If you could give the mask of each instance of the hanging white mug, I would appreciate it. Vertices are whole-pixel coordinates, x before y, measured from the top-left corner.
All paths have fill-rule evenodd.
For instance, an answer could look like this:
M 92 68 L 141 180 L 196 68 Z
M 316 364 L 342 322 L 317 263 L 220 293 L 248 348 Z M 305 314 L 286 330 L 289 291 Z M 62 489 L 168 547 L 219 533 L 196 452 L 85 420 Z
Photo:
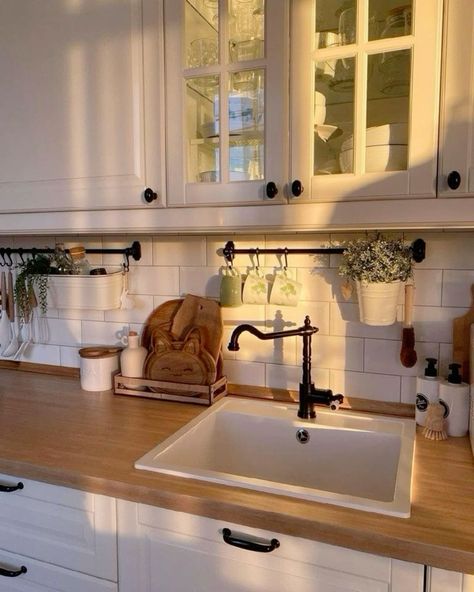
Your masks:
M 268 292 L 268 282 L 262 272 L 256 268 L 249 271 L 245 280 L 242 295 L 242 300 L 244 304 L 264 304 L 267 302 Z
M 286 269 L 276 272 L 273 284 L 271 290 L 269 303 L 273 304 L 291 306 L 296 306 L 299 300 L 302 288 L 302 284 L 291 277 L 291 276 L 287 269 Z

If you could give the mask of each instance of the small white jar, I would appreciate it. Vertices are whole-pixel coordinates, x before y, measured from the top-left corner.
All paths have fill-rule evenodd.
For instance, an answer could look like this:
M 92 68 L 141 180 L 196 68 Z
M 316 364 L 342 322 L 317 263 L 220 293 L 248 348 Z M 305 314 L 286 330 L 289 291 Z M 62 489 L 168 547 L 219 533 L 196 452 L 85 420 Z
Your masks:
M 79 354 L 81 358 L 80 373 L 80 382 L 82 390 L 91 391 L 103 391 L 113 389 L 113 377 L 119 370 L 119 357 L 122 347 L 87 347 L 79 350 Z

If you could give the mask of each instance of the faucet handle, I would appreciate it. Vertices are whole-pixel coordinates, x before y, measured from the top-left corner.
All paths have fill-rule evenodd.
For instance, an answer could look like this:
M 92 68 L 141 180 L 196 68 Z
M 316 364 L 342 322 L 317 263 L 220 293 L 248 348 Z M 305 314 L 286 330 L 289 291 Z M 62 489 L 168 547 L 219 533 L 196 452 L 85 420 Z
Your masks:
M 342 394 L 338 394 L 334 396 L 333 399 L 330 404 L 330 409 L 334 411 L 338 410 L 340 405 L 343 401 L 343 396 Z

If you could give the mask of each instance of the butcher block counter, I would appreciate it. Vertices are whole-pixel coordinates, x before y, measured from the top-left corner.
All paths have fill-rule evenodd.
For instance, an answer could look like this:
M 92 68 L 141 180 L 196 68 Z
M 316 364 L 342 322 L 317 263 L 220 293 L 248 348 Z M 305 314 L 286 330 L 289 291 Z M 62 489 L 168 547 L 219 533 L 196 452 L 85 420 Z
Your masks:
M 474 465 L 468 438 L 451 438 L 443 442 L 429 441 L 417 433 L 411 518 L 404 519 L 221 485 L 133 469 L 134 461 L 204 410 L 202 406 L 118 395 L 108 392 L 97 393 L 81 391 L 77 377 L 48 375 L 0 368 L 0 472 L 129 500 L 232 522 L 437 567 L 474 574 Z

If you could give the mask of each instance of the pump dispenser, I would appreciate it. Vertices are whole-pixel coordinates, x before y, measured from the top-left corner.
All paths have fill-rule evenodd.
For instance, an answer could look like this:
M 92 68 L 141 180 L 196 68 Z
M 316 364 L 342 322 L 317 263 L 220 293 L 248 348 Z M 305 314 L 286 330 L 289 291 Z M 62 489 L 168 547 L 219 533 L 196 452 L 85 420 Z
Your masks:
M 416 393 L 415 416 L 416 422 L 418 425 L 425 426 L 426 420 L 426 412 L 429 404 L 438 402 L 439 394 L 439 386 L 438 373 L 436 368 L 437 360 L 434 358 L 426 358 L 427 365 L 424 372 L 424 376 L 417 377 L 416 382 Z
M 441 381 L 439 393 L 440 401 L 445 407 L 446 428 L 449 436 L 459 437 L 467 435 L 469 420 L 469 385 L 463 382 L 460 372 L 461 364 L 453 363 L 449 365 L 450 372 L 446 381 Z

